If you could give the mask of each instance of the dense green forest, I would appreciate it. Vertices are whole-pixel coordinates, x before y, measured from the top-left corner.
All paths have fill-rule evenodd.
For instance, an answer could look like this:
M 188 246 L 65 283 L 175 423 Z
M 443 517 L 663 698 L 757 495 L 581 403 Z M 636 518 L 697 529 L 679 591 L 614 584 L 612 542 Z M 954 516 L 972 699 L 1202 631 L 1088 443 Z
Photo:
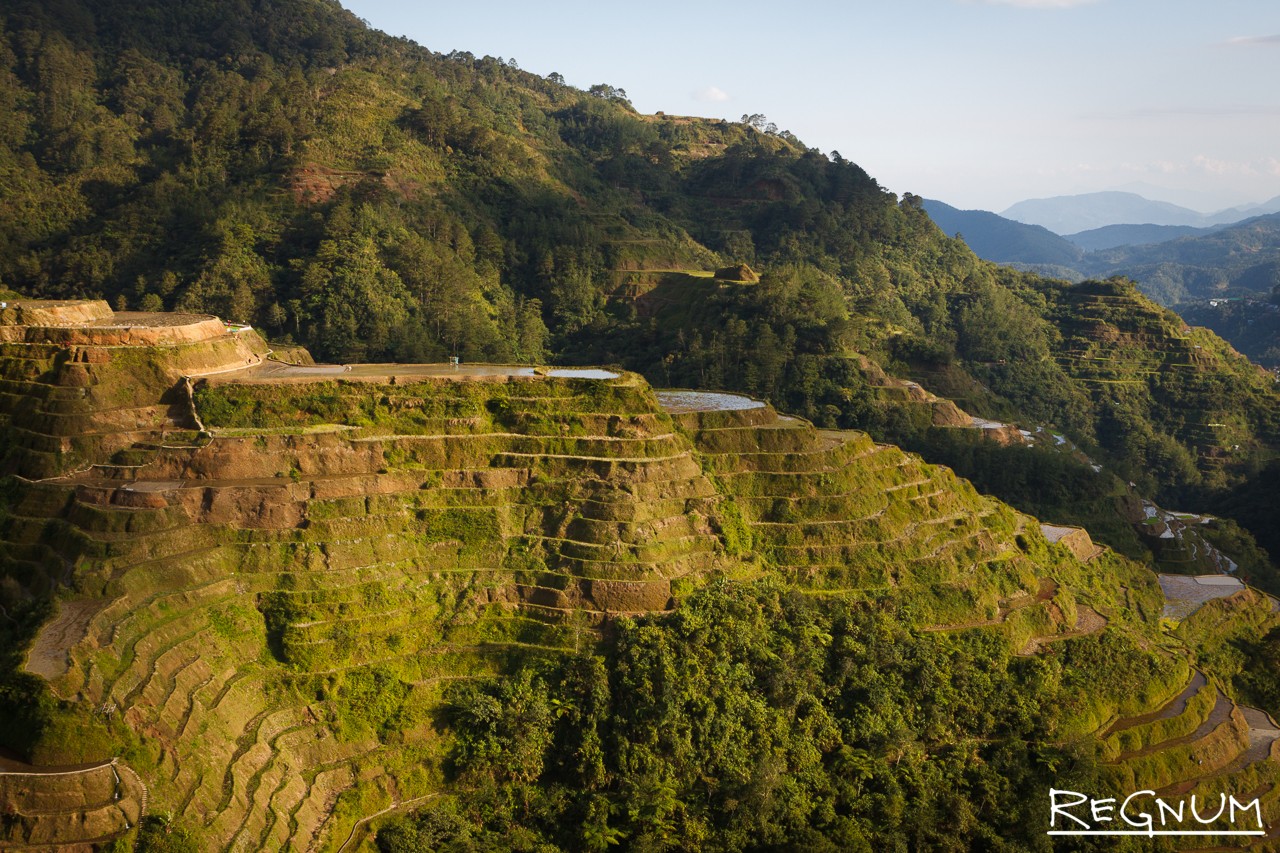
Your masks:
M 584 91 L 519 70 L 514 61 L 455 52 L 445 56 L 369 30 L 333 2 L 180 3 L 156 13 L 134 3 L 9 3 L 0 26 L 0 159 L 5 197 L 0 216 L 0 282 L 35 296 L 104 296 L 120 308 L 206 311 L 257 325 L 277 340 L 296 340 L 328 360 L 611 361 L 641 370 L 655 383 L 744 389 L 824 424 L 860 427 L 909 445 L 914 428 L 878 403 L 855 359 L 865 354 L 900 376 L 945 363 L 990 388 L 999 414 L 1067 429 L 1082 446 L 1103 449 L 1118 473 L 1170 501 L 1199 505 L 1255 468 L 1275 441 L 1275 394 L 1259 391 L 1247 368 L 1225 356 L 1212 366 L 1213 381 L 1190 389 L 1167 372 L 1117 396 L 1058 356 L 1072 324 L 1062 285 L 987 264 L 935 228 L 915 196 L 896 197 L 836 152 L 827 156 L 750 116 L 742 123 L 636 114 L 620 89 L 603 83 Z M 1246 406 L 1226 458 L 1205 459 L 1222 440 L 1183 430 L 1187 401 L 1202 412 Z M 685 274 L 748 263 L 764 274 L 756 287 Z M 1133 293 L 1114 323 L 1150 310 Z
M 1209 233 L 1170 239 L 1148 245 L 1127 245 L 1091 253 L 1092 270 L 1109 269 L 1141 279 L 1145 293 L 1169 306 L 1217 297 L 1267 296 L 1280 281 L 1280 217 L 1270 214 L 1247 219 Z
M 561 849 L 604 850 L 621 842 L 633 850 L 748 849 L 860 850 L 1035 849 L 1046 841 L 1044 809 L 1024 792 L 1069 784 L 1085 791 L 1102 783 L 1093 753 L 1070 739 L 1080 717 L 1088 717 L 1078 686 L 1088 678 L 1093 702 L 1118 702 L 1132 684 L 1162 677 L 1159 655 L 1136 653 L 1140 635 L 1115 634 L 1069 647 L 1061 657 L 1017 658 L 1007 639 L 985 633 L 921 634 L 903 628 L 911 620 L 887 601 L 868 607 L 817 599 L 766 582 L 750 585 L 719 584 L 700 590 L 671 617 L 622 622 L 606 642 L 605 654 L 531 666 L 493 687 L 469 684 L 452 692 L 448 711 L 460 736 L 451 756 L 458 784 L 475 791 L 462 802 L 450 799 L 378 834 L 383 851 L 531 849 L 550 842 Z
M 1251 360 L 1272 370 L 1280 368 L 1280 288 L 1272 288 L 1269 297 L 1264 299 L 1248 295 L 1219 300 L 1191 302 L 1178 306 L 1179 313 L 1190 323 L 1208 328 L 1224 338 Z
M 988 264 L 934 226 L 917 196 L 892 194 L 839 152 L 823 153 L 751 116 L 737 122 L 637 113 L 614 84 L 578 89 L 500 58 L 433 51 L 371 30 L 331 0 L 183 0 L 166 3 L 9 0 L 0 11 L 0 285 L 34 297 L 104 297 L 119 309 L 212 312 L 334 361 L 474 361 L 625 365 L 660 387 L 726 388 L 754 394 L 826 428 L 859 428 L 950 465 L 985 489 L 1049 520 L 1098 523 L 1098 538 L 1143 557 L 1114 508 L 1126 485 L 1181 509 L 1229 511 L 1273 549 L 1277 503 L 1268 499 L 1280 437 L 1280 401 L 1273 378 L 1145 298 L 1124 278 L 1073 285 Z M 493 685 L 453 690 L 440 726 L 457 732 L 450 773 L 461 792 L 381 833 L 384 849 L 604 849 L 624 841 L 629 849 L 1025 849 L 1047 844 L 1026 790 L 1096 783 L 1095 755 L 1074 741 L 1098 707 L 1078 707 L 1086 682 L 1094 703 L 1120 705 L 1135 682 L 1173 689 L 1187 673 L 1165 671 L 1155 632 L 1157 601 L 1149 580 L 1132 583 L 1132 625 L 1062 644 L 1059 654 L 1021 658 L 1000 636 L 907 631 L 891 600 L 852 603 L 795 594 L 774 583 L 714 585 L 691 596 L 673 616 L 620 620 L 591 654 L 530 661 Z M 927 409 L 888 402 L 876 374 L 920 378 L 974 414 L 1061 430 L 1107 469 L 951 434 L 933 425 Z M 151 824 L 140 849 L 177 849 L 182 839 Z M 1275 686 L 1263 678 L 1239 688 L 1276 702 Z M 1267 661 L 1275 641 L 1239 652 Z M 743 281 L 728 272 L 741 263 L 760 274 Z

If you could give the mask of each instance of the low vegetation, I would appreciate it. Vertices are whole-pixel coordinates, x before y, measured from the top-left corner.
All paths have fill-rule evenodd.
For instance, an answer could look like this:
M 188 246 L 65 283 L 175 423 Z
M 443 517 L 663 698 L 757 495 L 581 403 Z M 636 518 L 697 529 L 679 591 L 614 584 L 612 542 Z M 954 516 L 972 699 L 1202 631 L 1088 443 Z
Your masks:
M 1166 624 L 1147 544 L 1118 520 L 1143 493 L 1182 510 L 1220 508 L 1271 547 L 1276 527 L 1266 477 L 1280 441 L 1275 383 L 1207 332 L 1189 329 L 1122 279 L 1068 284 L 989 265 L 933 227 L 917 196 L 896 197 L 835 151 L 826 156 L 756 115 L 739 122 L 639 115 L 612 84 L 579 89 L 494 57 L 439 53 L 371 31 L 330 0 L 231 10 L 225 3 L 14 2 L 0 11 L 0 280 L 29 297 L 102 296 L 121 309 L 209 311 L 333 362 L 478 360 L 619 365 L 619 379 L 261 382 L 216 372 L 187 392 L 179 377 L 252 362 L 266 350 L 233 343 L 204 365 L 184 349 L 0 346 L 0 434 L 8 476 L 0 485 L 0 739 L 24 758 L 50 763 L 117 759 L 121 779 L 99 805 L 147 818 L 111 843 L 142 850 L 340 848 L 346 839 L 384 849 L 943 849 L 1044 847 L 1047 787 L 1102 791 L 1129 781 L 1262 791 L 1271 819 L 1280 794 L 1239 702 L 1279 711 L 1271 602 L 1253 590 Z M 649 385 L 746 391 L 780 409 L 673 417 L 659 407 Z M 996 444 L 963 427 L 964 412 L 1060 432 L 1106 472 L 1071 454 Z M 1219 727 L 1142 723 L 1181 693 L 1199 670 L 1224 696 Z M 61 791 L 37 809 L 6 788 L 5 812 L 59 821 L 60 842 L 86 841 L 88 802 Z M 1115 549 L 1087 559 L 1046 540 L 1032 514 L 1087 526 Z M 1275 578 L 1250 537 L 1227 521 L 1209 533 L 1257 578 Z M 34 823 L 13 818 L 0 843 L 35 843 Z M 38 649 L 47 677 L 26 673 L 26 651 Z M 912 378 L 961 405 L 928 399 Z

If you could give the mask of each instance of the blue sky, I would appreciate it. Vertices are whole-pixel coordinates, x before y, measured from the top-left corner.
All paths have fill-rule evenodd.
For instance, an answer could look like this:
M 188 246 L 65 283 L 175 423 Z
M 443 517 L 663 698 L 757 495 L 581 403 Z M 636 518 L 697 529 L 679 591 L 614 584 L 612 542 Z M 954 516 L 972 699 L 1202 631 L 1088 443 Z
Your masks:
M 523 69 L 545 74 L 556 71 L 581 89 L 602 81 L 625 89 L 638 110 L 733 118 L 759 112 L 823 152 L 838 150 L 895 192 L 909 191 L 959 206 L 999 210 L 1026 198 L 1123 188 L 1205 210 L 1280 196 L 1280 4 L 1267 0 L 851 0 L 842 3 L 783 0 L 726 3 L 656 0 L 643 3 L 507 2 L 413 4 L 398 0 L 344 0 L 344 5 L 377 28 L 443 52 L 455 49 L 515 59 Z

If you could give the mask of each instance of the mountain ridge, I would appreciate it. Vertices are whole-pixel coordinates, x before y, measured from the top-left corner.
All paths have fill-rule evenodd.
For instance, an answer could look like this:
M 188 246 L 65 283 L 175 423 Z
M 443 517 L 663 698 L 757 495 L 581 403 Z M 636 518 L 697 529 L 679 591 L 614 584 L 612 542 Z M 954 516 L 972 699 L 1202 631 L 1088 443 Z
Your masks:
M 1148 225 L 1114 224 L 1066 235 L 1065 238 L 1086 251 L 1094 251 L 1140 245 L 1162 243 L 1183 237 L 1204 235 L 1228 226 L 1204 227 L 1180 225 Z
M 1153 574 L 1075 534 L 1070 543 L 940 468 L 858 432 L 823 430 L 743 398 L 669 392 L 666 412 L 640 377 L 621 373 L 407 365 L 289 367 L 239 358 L 265 348 L 253 332 L 163 315 L 113 316 L 104 303 L 18 305 L 0 350 L 7 391 L 20 381 L 43 387 L 45 412 L 4 400 L 0 428 L 23 427 L 29 459 L 73 469 L 9 483 L 0 529 L 4 559 L 27 565 L 27 583 L 57 585 L 53 573 L 73 564 L 72 596 L 35 635 L 27 663 L 64 701 L 47 709 L 34 748 L 46 760 L 84 763 L 0 792 L 18 819 L 6 823 L 5 842 L 16 848 L 118 837 L 142 822 L 141 848 L 171 837 L 218 845 L 337 847 L 371 817 L 425 804 L 436 833 L 498 847 L 515 828 L 570 848 L 584 839 L 571 815 L 597 801 L 645 802 L 646 766 L 630 760 L 673 747 L 632 713 L 718 697 L 730 715 L 746 701 L 768 724 L 739 720 L 734 737 L 784 746 L 807 791 L 826 791 L 859 813 L 856 823 L 833 821 L 818 808 L 718 809 L 678 833 L 686 841 L 710 833 L 736 847 L 756 832 L 874 840 L 954 831 L 880 815 L 809 752 L 860 748 L 873 765 L 916 764 L 911 745 L 857 735 L 866 705 L 839 696 L 880 682 L 865 666 L 905 672 L 844 644 L 872 628 L 926 664 L 941 651 L 957 679 L 989 672 L 990 689 L 956 686 L 914 692 L 933 708 L 902 720 L 936 751 L 975 736 L 1089 737 L 1162 706 L 1192 678 L 1189 655 L 1155 628 L 1162 596 Z M 716 806 L 726 797 L 752 796 L 718 762 L 756 760 L 732 753 L 715 726 L 690 736 L 690 762 L 669 762 L 681 801 Z M 716 673 L 767 646 L 786 657 L 813 655 L 813 641 L 858 670 L 847 683 L 815 661 L 788 666 L 807 688 L 768 687 L 771 663 L 734 689 Z M 1120 741 L 1096 783 L 1220 780 L 1154 733 L 1165 763 L 1154 771 Z M 484 805 L 485 791 L 532 783 L 578 789 L 512 814 Z M 1260 762 L 1242 752 L 1248 726 L 1239 720 L 1200 738 L 1249 769 Z M 167 342 L 118 335 L 169 329 L 207 378 L 183 376 Z M 177 390 L 179 398 L 138 437 L 119 402 L 149 413 Z M 640 814 L 608 823 L 642 839 L 674 831 Z M 379 843 L 409 850 L 417 818 L 379 829 Z M 39 431 L 53 429 L 82 448 L 78 461 L 51 454 Z M 1048 672 L 1057 649 L 1088 687 Z M 645 672 L 660 662 L 670 683 L 656 696 Z M 715 653 L 672 652 L 710 633 Z M 1000 771 L 1040 784 L 1041 774 L 1016 762 Z M 461 813 L 429 806 L 443 792 L 465 804 Z M 584 749 L 601 749 L 597 763 L 558 763 Z M 833 722 L 811 736 L 802 722 L 818 712 Z M 724 774 L 726 790 L 705 791 L 706 773 Z M 114 423 L 131 447 L 98 439 Z M 612 648 L 610 670 L 583 643 Z M 62 359 L 61 338 L 73 338 L 80 360 Z M 105 782 L 104 766 L 138 784 Z M 995 699 L 1010 690 L 1022 711 Z M 975 702 L 991 714 L 973 724 Z
M 1153 225 L 1206 227 L 1237 222 L 1254 216 L 1277 212 L 1280 208 L 1280 197 L 1258 204 L 1238 206 L 1210 213 L 1205 213 L 1168 202 L 1154 201 L 1136 193 L 1120 191 L 1103 191 L 1090 193 L 1023 200 L 1012 205 L 1000 213 L 1002 217 L 1029 224 L 1037 224 L 1061 235 L 1073 234 L 1113 225 Z
M 1213 298 L 1265 297 L 1280 283 L 1274 271 L 1280 252 L 1280 239 L 1273 228 L 1277 214 L 1269 213 L 1206 228 L 1165 225 L 1112 225 L 1070 235 L 1055 243 L 1044 233 L 1022 230 L 1028 227 L 983 211 L 960 211 L 931 202 L 945 231 L 963 235 L 979 255 L 988 260 L 1038 271 L 1045 275 L 1076 281 L 1089 277 L 1126 276 L 1137 280 L 1145 293 L 1166 305 L 1200 302 Z M 1073 259 L 1067 245 L 1079 250 Z
M 936 227 L 915 195 L 893 196 L 856 164 L 745 122 L 638 115 L 614 85 L 579 90 L 464 51 L 445 55 L 370 31 L 331 2 L 14 2 L 0 16 L 0 160 L 12 206 L 0 206 L 0 279 L 21 294 L 0 312 L 0 541 L 0 739 L 43 768 L 88 764 L 74 785 L 47 772 L 2 786 L 5 844 L 98 843 L 124 848 L 509 849 L 865 849 L 1044 844 L 1048 787 L 1257 791 L 1269 820 L 1280 805 L 1280 775 L 1245 707 L 1278 708 L 1271 599 L 1234 583 L 1227 598 L 1164 619 L 1168 600 L 1125 513 L 1145 518 L 1141 494 L 1193 512 L 1225 493 L 1247 499 L 1280 431 L 1276 386 L 1212 335 L 1186 326 L 1121 279 L 1072 285 L 989 264 Z M 1248 535 L 1227 518 L 1203 525 L 1261 590 L 1277 578 Z M 944 453 L 1014 499 L 1035 501 L 1046 522 L 1101 519 L 1112 528 L 1053 532 L 934 461 Z M 654 387 L 700 389 L 693 409 L 664 406 Z M 1202 565 L 1172 546 L 1165 558 L 1185 572 Z M 1105 535 L 1149 565 L 1088 543 Z M 298 366 L 271 364 L 267 349 L 291 353 Z M 1184 694 L 1169 723 L 1146 725 Z M 607 367 L 558 374 L 551 364 Z
M 924 209 L 944 232 L 953 236 L 961 236 L 974 252 L 982 258 L 1003 263 L 1050 264 L 1072 267 L 1081 261 L 1082 255 L 1069 238 L 1064 238 L 1039 225 L 1022 223 L 987 211 L 973 210 L 960 210 L 937 200 L 925 199 Z

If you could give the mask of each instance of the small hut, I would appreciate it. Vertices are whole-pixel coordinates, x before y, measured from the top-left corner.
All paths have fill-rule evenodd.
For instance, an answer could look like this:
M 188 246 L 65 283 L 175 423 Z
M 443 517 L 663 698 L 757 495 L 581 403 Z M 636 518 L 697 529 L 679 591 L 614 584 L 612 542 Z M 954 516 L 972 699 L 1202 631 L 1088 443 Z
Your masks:
M 715 279 L 741 283 L 758 283 L 760 279 L 758 274 L 744 263 L 717 269 L 715 272 Z

